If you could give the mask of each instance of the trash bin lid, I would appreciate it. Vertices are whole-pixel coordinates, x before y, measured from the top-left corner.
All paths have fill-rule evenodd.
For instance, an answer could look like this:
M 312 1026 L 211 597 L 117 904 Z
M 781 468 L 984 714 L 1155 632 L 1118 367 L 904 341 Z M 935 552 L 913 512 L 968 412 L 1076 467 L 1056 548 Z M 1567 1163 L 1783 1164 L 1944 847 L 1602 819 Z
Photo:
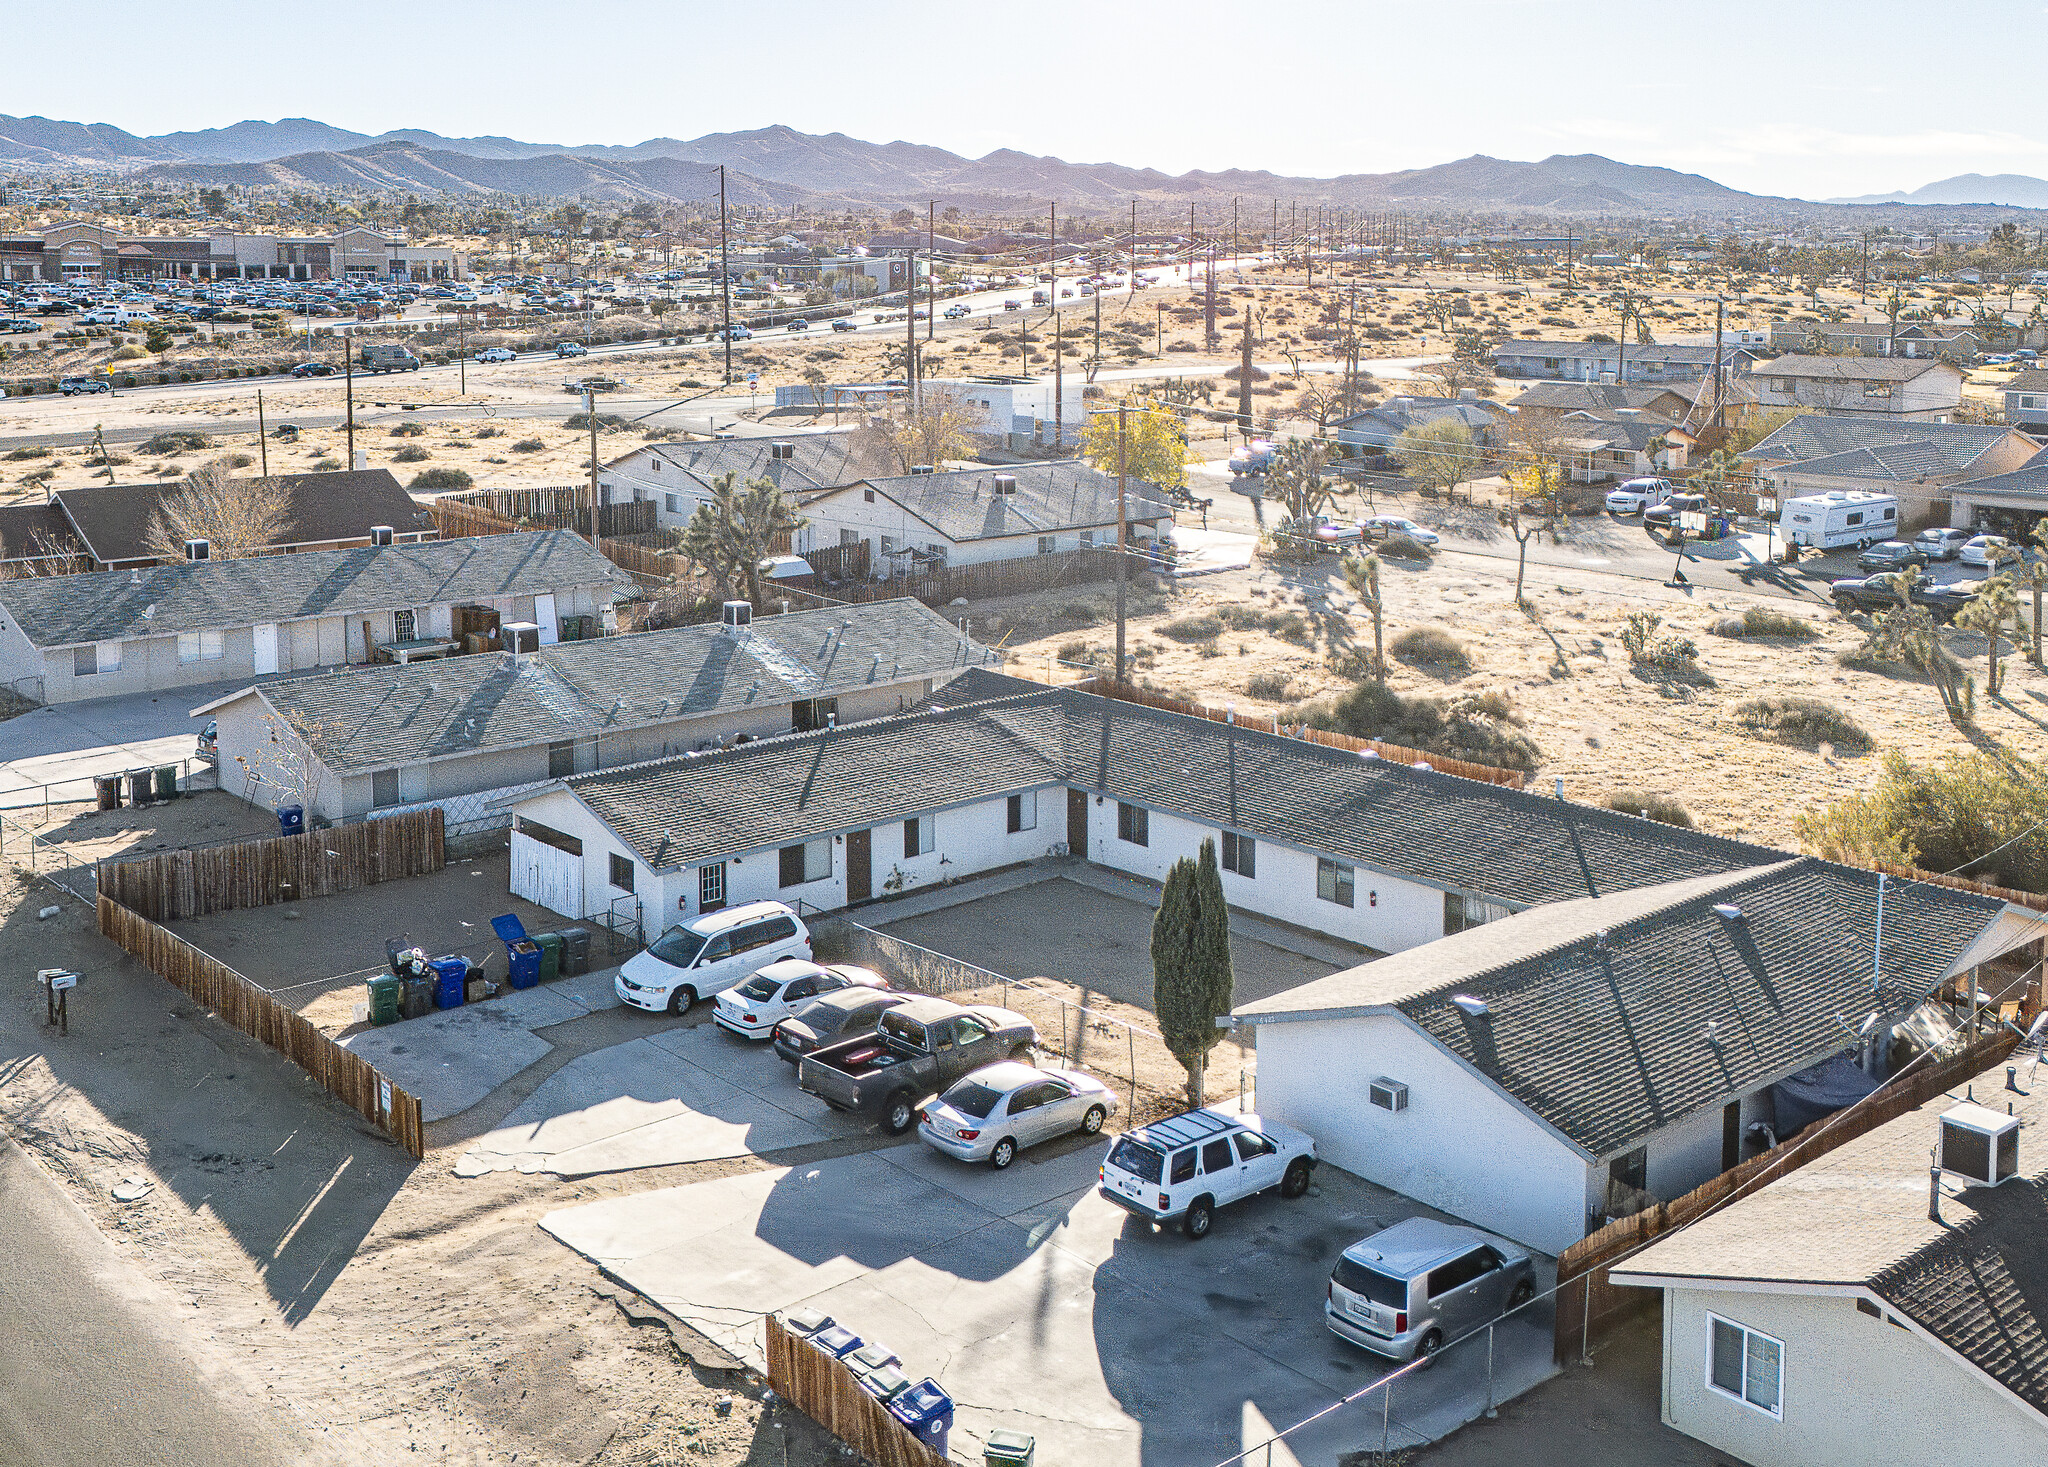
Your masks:
M 508 913 L 491 919 L 491 925 L 495 933 L 504 941 L 508 943 L 526 940 L 527 932 L 516 913 Z

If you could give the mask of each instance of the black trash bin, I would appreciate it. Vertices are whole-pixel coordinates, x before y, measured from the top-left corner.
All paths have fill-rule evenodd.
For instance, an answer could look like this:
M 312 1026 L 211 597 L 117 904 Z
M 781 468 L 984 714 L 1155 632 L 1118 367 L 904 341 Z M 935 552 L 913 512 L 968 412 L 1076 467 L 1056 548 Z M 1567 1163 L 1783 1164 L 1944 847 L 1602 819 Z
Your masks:
M 566 976 L 577 976 L 588 972 L 591 937 L 589 929 L 582 927 L 571 927 L 561 931 L 560 935 L 563 940 L 561 959 L 561 975 Z
M 109 811 L 121 809 L 122 804 L 122 779 L 119 774 L 94 776 L 94 785 L 98 811 Z
M 155 803 L 154 771 L 150 768 L 128 772 L 127 777 L 130 804 L 139 807 Z

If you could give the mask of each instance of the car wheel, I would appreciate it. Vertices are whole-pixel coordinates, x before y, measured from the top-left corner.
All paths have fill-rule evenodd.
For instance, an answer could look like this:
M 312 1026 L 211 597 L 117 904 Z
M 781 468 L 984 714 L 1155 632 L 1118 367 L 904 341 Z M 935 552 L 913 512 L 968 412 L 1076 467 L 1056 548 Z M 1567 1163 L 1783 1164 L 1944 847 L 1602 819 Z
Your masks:
M 1203 1197 L 1191 1204 L 1182 1220 L 1182 1230 L 1185 1237 L 1192 1241 L 1200 1240 L 1209 1233 L 1213 1220 L 1213 1204 L 1209 1198 Z
M 1280 1185 L 1280 1193 L 1283 1198 L 1296 1199 L 1307 1193 L 1311 1177 L 1311 1166 L 1305 1158 L 1296 1158 L 1287 1168 Z
M 1081 1128 L 1084 1133 L 1091 1135 L 1099 1133 L 1106 1119 L 1106 1111 L 1101 1105 L 1091 1106 L 1084 1116 Z
M 1425 1370 L 1430 1369 L 1434 1358 L 1440 1351 L 1444 1342 L 1443 1335 L 1439 1330 L 1431 1329 L 1422 1339 L 1418 1347 L 1416 1359 L 1420 1362 L 1420 1369 Z
M 698 996 L 694 988 L 686 984 L 677 988 L 672 995 L 668 1007 L 669 1014 L 681 1015 L 697 1002 Z
M 1525 1277 L 1518 1282 L 1511 1293 L 1508 1303 L 1510 1309 L 1519 1307 L 1527 1303 L 1533 1298 L 1534 1292 L 1533 1280 Z
M 902 1135 L 910 1129 L 916 1118 L 916 1108 L 913 1097 L 907 1092 L 900 1092 L 888 1100 L 884 1118 L 884 1127 L 889 1135 Z
M 989 1160 L 991 1167 L 996 1170 L 1003 1170 L 1010 1166 L 1015 1159 L 1017 1150 L 1016 1144 L 1012 1138 L 1005 1137 L 998 1142 L 991 1153 Z

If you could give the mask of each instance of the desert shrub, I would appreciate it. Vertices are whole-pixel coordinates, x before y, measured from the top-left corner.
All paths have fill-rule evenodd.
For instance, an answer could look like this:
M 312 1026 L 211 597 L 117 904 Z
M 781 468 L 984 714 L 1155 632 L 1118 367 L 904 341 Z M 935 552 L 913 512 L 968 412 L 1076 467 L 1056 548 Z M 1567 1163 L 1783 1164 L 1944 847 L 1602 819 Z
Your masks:
M 1212 611 L 1183 617 L 1161 624 L 1157 629 L 1159 634 L 1180 642 L 1193 643 L 1212 641 L 1219 637 L 1224 628 L 1223 619 Z
M 22 476 L 18 482 L 28 486 L 39 486 L 49 483 L 54 479 L 56 472 L 55 468 L 47 466 L 33 470 Z
M 341 469 L 340 461 L 330 456 L 326 456 L 316 460 L 310 467 L 313 472 L 323 472 Z
M 517 441 L 510 445 L 511 451 L 525 453 L 544 451 L 547 447 L 546 441 L 536 438 L 530 438 Z
M 1313 626 L 1306 618 L 1297 613 L 1289 612 L 1275 615 L 1268 621 L 1268 628 L 1272 634 L 1282 640 L 1306 647 L 1313 646 L 1315 638 Z
M 112 354 L 112 360 L 119 361 L 125 361 L 141 359 L 149 355 L 148 351 L 141 346 L 127 345 L 120 348 Z
M 1059 663 L 1091 667 L 1097 665 L 1099 654 L 1086 640 L 1074 640 L 1062 644 L 1056 652 Z
M 226 455 L 224 461 L 230 469 L 238 469 L 250 467 L 256 463 L 256 459 L 252 455 L 237 452 Z
M 407 487 L 414 490 L 465 490 L 471 487 L 473 482 L 471 475 L 461 469 L 442 467 L 423 471 L 413 477 Z
M 1280 703 L 1293 701 L 1301 697 L 1305 690 L 1289 673 L 1279 670 L 1266 670 L 1252 675 L 1245 684 L 1247 696 L 1263 701 Z
M 1690 638 L 1658 634 L 1662 619 L 1657 613 L 1646 611 L 1630 612 L 1618 637 L 1634 666 L 1656 671 L 1699 675 L 1697 645 Z
M 1729 616 L 1718 619 L 1711 628 L 1715 635 L 1732 638 L 1755 638 L 1797 640 L 1809 640 L 1819 634 L 1817 627 L 1805 618 L 1764 607 L 1749 607 L 1739 616 Z
M 594 415 L 598 430 L 607 433 L 628 431 L 631 426 L 624 417 L 614 414 L 599 413 Z M 570 416 L 564 420 L 563 426 L 568 429 L 587 432 L 592 426 L 592 414 L 578 413 Z
M 11 450 L 5 455 L 6 461 L 23 461 L 49 457 L 52 451 L 46 446 L 26 446 Z
M 1636 790 L 1623 790 L 1609 797 L 1606 803 L 1610 809 L 1668 825 L 1690 829 L 1695 823 L 1690 811 L 1673 797 Z
M 389 430 L 389 435 L 393 437 L 413 437 L 422 436 L 428 431 L 424 424 L 414 422 L 402 422 Z
M 1463 644 L 1449 633 L 1438 627 L 1422 626 L 1403 632 L 1392 641 L 1389 649 L 1396 658 L 1413 665 L 1436 669 L 1470 670 L 1473 663 Z
M 424 447 L 416 445 L 409 445 L 396 451 L 393 456 L 394 462 L 405 463 L 424 461 L 430 457 L 430 451 Z
M 478 439 L 488 439 L 503 436 L 504 429 L 494 426 L 486 426 L 478 429 L 474 436 Z
M 1427 562 L 1433 560 L 1436 552 L 1433 548 L 1405 534 L 1395 534 L 1390 536 L 1379 545 L 1377 552 L 1382 558 L 1414 560 Z
M 1737 720 L 1745 729 L 1810 749 L 1824 742 L 1838 749 L 1865 750 L 1873 745 L 1869 734 L 1839 709 L 1822 701 L 1805 697 L 1771 696 L 1744 701 L 1735 708 Z
M 1378 682 L 1362 682 L 1327 705 L 1312 705 L 1302 710 L 1303 718 L 1313 726 L 1330 729 L 1356 737 L 1374 739 L 1470 761 L 1525 771 L 1535 768 L 1542 758 L 1540 748 L 1518 727 L 1519 720 L 1510 701 L 1500 693 L 1465 695 L 1450 699 L 1399 695 Z
M 1100 609 L 1090 603 L 1082 601 L 1065 603 L 1057 613 L 1059 620 L 1077 622 L 1083 625 L 1095 625 L 1103 619 Z
M 1896 752 L 1886 752 L 1878 781 L 1868 790 L 1799 817 L 1796 826 L 1802 842 L 1819 856 L 1852 864 L 1886 861 L 1937 871 L 1953 871 L 1969 879 L 2036 892 L 2048 891 L 2048 770 L 2010 757 L 1975 752 L 1917 766 Z

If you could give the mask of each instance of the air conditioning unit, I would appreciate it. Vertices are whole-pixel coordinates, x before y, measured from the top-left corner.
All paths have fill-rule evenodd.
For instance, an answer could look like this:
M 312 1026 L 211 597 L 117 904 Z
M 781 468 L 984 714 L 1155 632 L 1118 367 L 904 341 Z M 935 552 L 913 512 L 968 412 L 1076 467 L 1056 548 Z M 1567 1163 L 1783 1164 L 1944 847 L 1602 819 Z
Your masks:
M 2018 1174 L 2019 1119 L 1967 1101 L 1946 1111 L 1940 1119 L 1940 1167 L 1943 1172 L 1978 1184 L 1994 1186 Z
M 1369 1086 L 1369 1100 L 1373 1106 L 1392 1112 L 1401 1112 L 1409 1107 L 1409 1088 L 1405 1083 L 1382 1076 L 1373 1079 Z
M 386 525 L 372 525 L 370 529 L 370 545 L 379 547 L 390 546 L 394 543 L 394 531 L 392 526 Z
M 189 563 L 210 560 L 210 540 L 203 538 L 191 538 L 184 542 L 185 557 Z
M 732 600 L 722 603 L 721 619 L 723 628 L 728 635 L 736 635 L 750 626 L 753 613 L 752 603 L 744 600 Z
M 537 624 L 526 622 L 513 622 L 502 625 L 501 632 L 505 649 L 517 655 L 532 655 L 540 650 L 540 629 Z

